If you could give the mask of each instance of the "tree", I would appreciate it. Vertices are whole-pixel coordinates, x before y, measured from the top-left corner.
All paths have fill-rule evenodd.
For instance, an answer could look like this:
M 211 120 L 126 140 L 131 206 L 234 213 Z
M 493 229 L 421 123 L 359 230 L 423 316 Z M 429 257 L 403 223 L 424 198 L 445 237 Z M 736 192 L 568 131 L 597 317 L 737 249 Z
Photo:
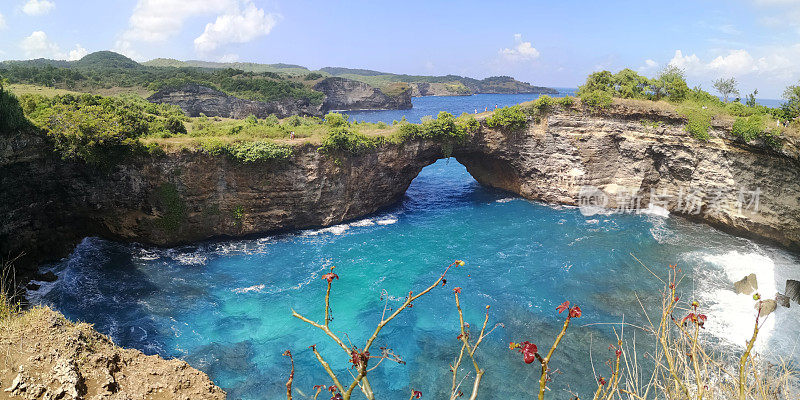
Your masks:
M 584 85 L 580 86 L 577 93 L 579 96 L 597 91 L 604 91 L 613 94 L 615 89 L 615 82 L 614 75 L 609 71 L 604 70 L 604 71 L 595 72 L 588 76 Z
M 728 99 L 731 94 L 739 94 L 737 87 L 738 83 L 734 77 L 726 79 L 720 78 L 713 82 L 714 88 L 723 96 L 724 102 L 728 103 Z
M 758 94 L 758 90 L 756 88 L 753 92 L 753 93 L 746 95 L 747 99 L 746 104 L 749 107 L 754 107 L 757 105 L 756 98 L 755 96 Z
M 800 85 L 794 85 L 786 88 L 784 92 L 782 97 L 787 100 L 781 107 L 786 115 L 787 119 L 791 120 L 796 118 L 800 116 Z
M 684 100 L 690 92 L 690 90 L 685 80 L 685 74 L 683 70 L 673 65 L 669 65 L 663 70 L 659 74 L 656 79 L 651 82 L 650 88 L 656 100 L 658 100 L 662 97 L 666 96 L 669 100 L 678 102 Z
M 619 97 L 626 98 L 642 98 L 650 82 L 646 77 L 640 75 L 634 71 L 628 68 L 627 68 L 620 71 L 613 76 L 616 93 Z

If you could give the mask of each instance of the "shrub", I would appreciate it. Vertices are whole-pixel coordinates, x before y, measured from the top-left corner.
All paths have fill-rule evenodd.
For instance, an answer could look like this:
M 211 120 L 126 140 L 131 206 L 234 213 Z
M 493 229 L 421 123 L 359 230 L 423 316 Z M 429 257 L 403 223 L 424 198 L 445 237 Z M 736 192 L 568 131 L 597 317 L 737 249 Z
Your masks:
M 519 105 L 515 106 L 505 107 L 496 110 L 491 117 L 487 118 L 486 122 L 489 127 L 496 128 L 503 128 L 511 130 L 515 130 L 523 128 L 527 123 L 527 117 Z
M 582 103 L 592 109 L 596 110 L 600 110 L 605 109 L 609 107 L 613 104 L 613 99 L 610 93 L 603 91 L 596 90 L 596 91 L 585 93 L 580 96 Z
M 323 75 L 319 73 L 317 73 L 311 72 L 313 73 L 306 74 L 304 78 L 304 80 L 308 81 L 315 80 L 319 79 L 323 77 Z
M 228 146 L 228 152 L 235 160 L 247 163 L 271 161 L 277 161 L 289 159 L 292 155 L 292 151 L 291 147 L 285 146 L 270 142 L 256 141 L 250 141 L 248 142 L 235 143 Z
M 13 94 L 5 90 L 0 85 L 0 133 L 9 133 L 26 127 L 29 125 L 29 121 L 25 118 L 23 110 L 19 103 L 17 97 Z
M 562 106 L 566 108 L 570 108 L 574 105 L 575 101 L 575 98 L 571 96 L 567 96 L 559 98 L 556 101 Z
M 319 151 L 326 154 L 332 154 L 342 152 L 355 155 L 363 153 L 374 148 L 377 144 L 377 140 L 360 133 L 354 132 L 343 126 L 331 128 L 320 146 Z
M 737 118 L 732 127 L 732 134 L 742 139 L 746 142 L 748 142 L 760 136 L 763 131 L 764 133 L 764 123 L 760 116 L 755 115 L 745 118 Z
M 254 125 L 258 124 L 258 119 L 253 114 L 249 114 L 244 120 L 244 122 L 250 125 Z
M 344 115 L 339 113 L 331 112 L 332 113 L 327 113 L 324 117 L 325 122 L 328 126 L 333 127 L 349 126 L 348 120 L 350 115 Z
M 711 118 L 707 113 L 695 110 L 692 110 L 687 113 L 687 119 L 686 130 L 694 137 L 699 140 L 708 141 L 710 138 L 709 130 L 711 126 Z
M 280 122 L 280 121 L 277 116 L 273 115 L 275 114 L 269 114 L 263 121 L 263 123 L 267 126 L 271 127 L 278 126 Z
M 535 100 L 531 106 L 530 115 L 536 115 L 545 114 L 552 110 L 556 103 L 556 101 L 551 97 L 547 95 L 542 95 Z

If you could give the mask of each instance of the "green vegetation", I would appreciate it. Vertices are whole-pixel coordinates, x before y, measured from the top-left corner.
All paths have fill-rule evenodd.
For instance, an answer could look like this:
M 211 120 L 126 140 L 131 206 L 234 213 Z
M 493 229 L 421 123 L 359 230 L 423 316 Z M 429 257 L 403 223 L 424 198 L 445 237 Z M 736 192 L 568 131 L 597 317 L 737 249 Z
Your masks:
M 49 98 L 39 95 L 23 95 L 20 104 L 26 115 L 34 124 L 43 129 L 54 142 L 55 150 L 65 159 L 81 160 L 91 164 L 106 166 L 112 165 L 126 157 L 134 155 L 144 155 L 157 148 L 143 145 L 138 139 L 150 135 L 165 136 L 186 133 L 183 122 L 186 118 L 177 106 L 150 103 L 140 98 L 129 96 L 112 98 L 84 94 L 79 96 L 69 95 L 60 95 Z
M 5 89 L 7 85 L 4 79 L 0 78 L 0 134 L 5 134 L 22 129 L 28 126 L 28 122 L 24 115 L 23 111 L 16 96 Z
M 374 137 L 370 137 L 352 130 L 347 126 L 338 126 L 332 128 L 324 138 L 320 147 L 319 151 L 325 154 L 347 153 L 353 155 L 361 154 L 370 150 L 376 147 L 381 139 Z
M 727 103 L 729 95 L 738 94 L 736 78 L 719 79 L 713 85 L 724 98 L 724 101 L 698 87 L 690 89 L 686 83 L 683 71 L 670 65 L 653 79 L 646 78 L 629 69 L 625 69 L 614 74 L 608 71 L 602 71 L 591 74 L 579 89 L 578 94 L 584 104 L 591 108 L 600 109 L 611 106 L 614 98 L 656 101 L 666 100 L 670 104 L 666 108 L 675 110 L 686 119 L 686 130 L 699 140 L 706 141 L 710 139 L 710 129 L 714 121 L 734 121 L 733 134 L 747 142 L 758 138 L 771 147 L 781 147 L 781 136 L 796 133 L 798 127 L 768 129 L 769 126 L 779 126 L 780 122 L 789 122 L 800 116 L 800 87 L 792 86 L 783 95 L 788 101 L 780 108 L 771 108 L 759 105 L 755 101 L 756 90 L 749 96 L 745 105 L 737 99 Z
M 516 105 L 517 106 L 504 107 L 496 110 L 493 115 L 486 119 L 486 122 L 489 127 L 496 128 L 502 128 L 512 130 L 520 129 L 526 125 L 527 121 L 527 116 L 520 106 Z
M 170 88 L 180 88 L 188 84 L 196 84 L 210 87 L 241 98 L 260 101 L 270 101 L 290 98 L 304 100 L 314 104 L 321 104 L 324 95 L 308 87 L 301 81 L 295 81 L 275 72 L 248 72 L 235 68 L 220 69 L 157 67 L 141 65 L 126 57 L 108 51 L 89 54 L 79 61 L 71 62 L 56 62 L 48 60 L 18 61 L 9 61 L 0 63 L 0 75 L 4 76 L 13 84 L 29 84 L 81 91 L 93 91 L 114 88 L 136 88 L 154 91 Z
M 164 211 L 164 215 L 158 220 L 159 226 L 164 230 L 170 232 L 176 231 L 184 222 L 186 215 L 186 206 L 175 185 L 171 183 L 163 183 L 158 189 L 156 194 L 158 202 Z

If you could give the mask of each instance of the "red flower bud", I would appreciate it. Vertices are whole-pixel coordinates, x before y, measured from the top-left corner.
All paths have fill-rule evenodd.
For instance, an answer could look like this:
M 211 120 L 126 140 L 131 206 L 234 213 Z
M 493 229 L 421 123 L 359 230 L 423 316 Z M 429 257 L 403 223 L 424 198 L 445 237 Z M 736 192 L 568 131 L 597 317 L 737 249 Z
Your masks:
M 328 281 L 326 282 L 331 283 L 333 279 L 339 279 L 338 275 L 332 272 L 331 272 L 322 276 L 322 279 Z
M 461 287 L 457 287 L 453 289 L 454 293 L 461 293 Z
M 420 391 L 414 390 L 412 392 L 412 397 L 417 399 L 421 398 L 422 394 Z
M 564 301 L 563 303 L 558 306 L 556 308 L 559 314 L 568 309 L 569 309 L 569 306 L 570 302 L 568 301 Z
M 582 313 L 580 308 L 579 306 L 575 306 L 571 308 L 569 312 L 569 317 L 572 318 L 577 318 L 581 317 Z

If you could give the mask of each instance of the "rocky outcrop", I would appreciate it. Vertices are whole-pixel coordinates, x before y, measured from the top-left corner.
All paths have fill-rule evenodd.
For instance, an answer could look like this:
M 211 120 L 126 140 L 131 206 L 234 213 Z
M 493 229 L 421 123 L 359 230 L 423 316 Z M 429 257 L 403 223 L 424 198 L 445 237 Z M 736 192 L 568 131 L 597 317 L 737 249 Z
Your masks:
M 111 400 L 178 399 L 225 399 L 225 393 L 211 382 L 207 375 L 191 367 L 185 362 L 178 360 L 165 360 L 157 356 L 148 356 L 137 350 L 119 348 L 106 336 L 94 331 L 89 324 L 76 324 L 66 320 L 62 315 L 48 308 L 35 308 L 22 314 L 8 317 L 0 327 L 0 398 L 33 400 L 38 399 L 107 399 Z
M 98 236 L 167 246 L 221 236 L 233 236 L 334 224 L 368 214 L 397 201 L 422 168 L 443 156 L 439 144 L 413 140 L 400 144 L 386 143 L 363 155 L 321 155 L 313 144 L 298 145 L 289 161 L 245 164 L 196 150 L 137 160 L 106 171 L 54 158 L 40 135 L 0 136 L 0 216 L 0 253 L 14 255 L 25 250 L 32 265 L 44 258 L 63 255 L 84 236 Z M 683 120 L 672 112 L 616 108 L 600 115 L 577 108 L 553 112 L 515 131 L 483 127 L 465 144 L 452 148 L 452 153 L 480 183 L 546 202 L 581 205 L 590 200 L 614 211 L 637 212 L 652 205 L 743 235 L 767 239 L 794 249 L 800 248 L 800 170 L 797 157 L 733 140 L 723 123 L 714 125 L 710 142 L 700 142 L 686 133 Z
M 408 109 L 412 108 L 411 97 L 411 90 L 407 87 L 399 91 L 396 95 L 390 96 L 380 90 L 362 82 L 336 77 L 331 77 L 318 82 L 312 89 L 322 92 L 325 96 L 322 107 L 326 110 L 354 110 L 377 109 Z
M 526 82 L 519 81 L 509 76 L 496 76 L 479 80 L 467 78 L 460 80 L 472 93 L 511 94 L 529 93 L 540 94 L 558 94 L 557 90 L 545 87 L 534 86 Z
M 196 117 L 202 114 L 207 116 L 242 119 L 250 115 L 260 118 L 264 118 L 270 115 L 275 115 L 282 118 L 293 115 L 304 115 L 319 116 L 323 114 L 322 106 L 313 104 L 306 100 L 300 99 L 287 99 L 279 101 L 262 102 L 238 98 L 210 88 L 195 84 L 190 84 L 178 89 L 170 88 L 159 91 L 149 97 L 148 102 L 172 104 L 179 106 L 187 116 Z
M 472 92 L 459 82 L 447 83 L 436 83 L 418 82 L 409 84 L 412 90 L 411 94 L 412 97 L 433 96 L 455 96 L 462 95 L 467 96 L 472 94 Z

